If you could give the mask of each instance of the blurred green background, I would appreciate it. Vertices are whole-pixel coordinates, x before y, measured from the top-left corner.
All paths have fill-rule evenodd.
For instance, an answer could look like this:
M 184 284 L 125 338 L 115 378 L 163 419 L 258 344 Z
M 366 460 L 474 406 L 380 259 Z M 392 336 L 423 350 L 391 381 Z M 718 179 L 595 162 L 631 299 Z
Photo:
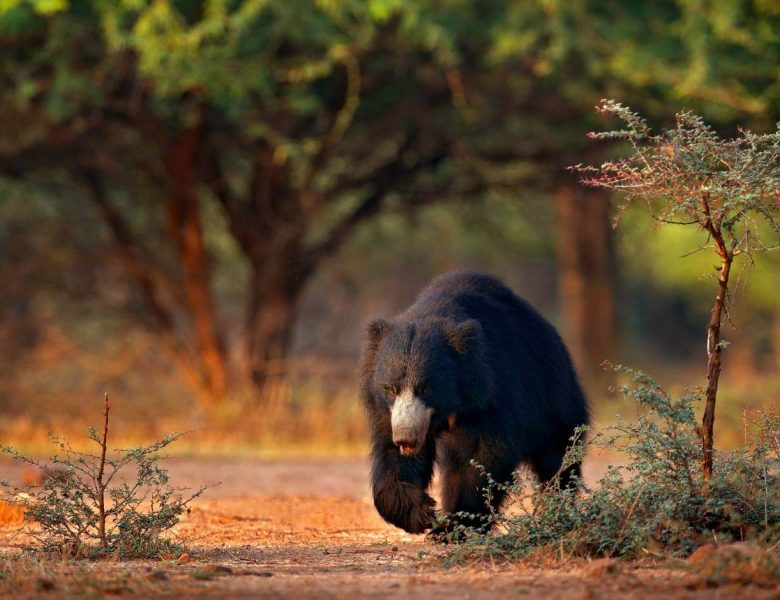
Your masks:
M 601 98 L 616 98 L 664 127 L 678 110 L 695 109 L 726 137 L 743 127 L 768 132 L 780 118 L 780 5 L 772 0 L 479 1 L 331 0 L 312 1 L 0 0 L 0 439 L 37 447 L 49 431 L 72 432 L 96 420 L 104 390 L 112 395 L 122 437 L 131 440 L 197 427 L 190 450 L 205 452 L 349 452 L 362 447 L 364 431 L 353 376 L 364 320 L 401 311 L 430 277 L 445 270 L 472 266 L 499 274 L 561 329 L 586 384 L 599 424 L 626 410 L 609 391 L 611 380 L 598 365 L 607 359 L 650 371 L 672 390 L 704 383 L 706 373 L 705 328 L 714 291 L 712 259 L 698 249 L 706 240 L 694 228 L 659 227 L 639 204 L 613 224 L 619 199 L 582 186 L 566 167 L 613 157 L 626 149 L 588 141 L 586 132 L 611 126 L 592 110 Z M 771 405 L 780 395 L 779 256 L 767 254 L 739 267 L 716 427 L 720 446 L 741 440 L 743 409 Z

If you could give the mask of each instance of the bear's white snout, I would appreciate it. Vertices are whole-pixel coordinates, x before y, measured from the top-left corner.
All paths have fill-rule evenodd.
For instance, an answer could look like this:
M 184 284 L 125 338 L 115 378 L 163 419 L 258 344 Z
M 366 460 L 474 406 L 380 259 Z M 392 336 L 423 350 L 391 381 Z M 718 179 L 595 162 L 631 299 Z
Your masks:
M 412 390 L 407 388 L 400 393 L 395 399 L 391 411 L 391 422 L 393 443 L 398 446 L 402 455 L 407 456 L 412 456 L 417 453 L 422 446 L 426 436 L 434 410 L 423 403 L 419 398 L 415 396 Z

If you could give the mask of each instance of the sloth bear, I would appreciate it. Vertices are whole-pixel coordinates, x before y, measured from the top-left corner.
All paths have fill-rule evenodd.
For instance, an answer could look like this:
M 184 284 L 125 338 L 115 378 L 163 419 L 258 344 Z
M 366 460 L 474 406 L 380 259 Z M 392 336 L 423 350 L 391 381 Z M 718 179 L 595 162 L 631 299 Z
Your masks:
M 542 482 L 550 481 L 561 468 L 563 456 L 576 427 L 588 424 L 588 406 L 567 350 L 554 327 L 498 279 L 479 272 L 453 272 L 434 279 L 409 308 L 392 320 L 376 319 L 369 322 L 360 365 L 360 395 L 368 416 L 372 450 L 371 483 L 375 508 L 386 521 L 411 533 L 420 533 L 433 527 L 435 502 L 427 493 L 435 461 L 439 463 L 442 479 L 442 508 L 446 514 L 464 512 L 475 516 L 457 521 L 472 526 L 480 526 L 490 511 L 483 494 L 487 479 L 469 463 L 474 460 L 499 482 L 509 482 L 519 463 L 527 463 Z M 561 484 L 565 486 L 580 469 L 576 465 L 561 474 Z M 497 490 L 491 500 L 498 509 L 504 494 Z M 437 533 L 445 533 L 455 521 L 452 515 Z

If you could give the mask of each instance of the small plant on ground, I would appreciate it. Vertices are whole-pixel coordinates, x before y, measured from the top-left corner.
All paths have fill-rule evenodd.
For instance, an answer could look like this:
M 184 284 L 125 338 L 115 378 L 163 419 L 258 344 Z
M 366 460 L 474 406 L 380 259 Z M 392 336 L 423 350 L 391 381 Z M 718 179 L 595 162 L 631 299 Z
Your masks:
M 51 440 L 62 454 L 55 454 L 46 465 L 24 455 L 12 447 L 0 446 L 0 451 L 41 471 L 41 483 L 23 487 L 12 487 L 5 481 L 1 483 L 9 490 L 8 498 L 24 507 L 27 519 L 38 524 L 39 528 L 29 527 L 30 534 L 40 542 L 44 550 L 66 553 L 76 556 L 96 557 L 110 554 L 125 558 L 170 555 L 180 552 L 181 548 L 165 536 L 178 522 L 192 500 L 201 495 L 206 487 L 194 491 L 170 486 L 167 471 L 158 464 L 161 458 L 158 452 L 174 442 L 184 434 L 172 434 L 149 446 L 108 452 L 110 402 L 106 394 L 102 432 L 90 428 L 87 435 L 98 447 L 98 454 L 76 451 L 66 439 L 51 435 Z M 134 478 L 127 477 L 133 471 Z
M 627 141 L 633 150 L 629 156 L 594 167 L 575 167 L 585 174 L 584 184 L 620 192 L 624 199 L 620 208 L 622 213 L 634 200 L 645 200 L 651 213 L 659 223 L 696 226 L 708 235 L 703 249 L 714 253 L 718 262 L 716 269 L 717 288 L 706 332 L 707 384 L 701 430 L 703 475 L 705 479 L 711 477 L 713 466 L 713 431 L 722 352 L 726 344 L 721 338 L 722 320 L 729 313 L 730 285 L 735 260 L 742 256 L 751 261 L 755 252 L 777 249 L 780 238 L 780 123 L 777 132 L 761 136 L 744 130 L 734 139 L 722 139 L 698 116 L 690 112 L 677 113 L 675 126 L 657 134 L 652 132 L 644 119 L 620 103 L 604 100 L 598 109 L 601 113 L 617 117 L 625 123 L 625 129 L 591 134 L 591 139 Z
M 750 423 L 748 443 L 739 451 L 717 453 L 711 478 L 706 481 L 700 468 L 702 453 L 695 410 L 703 390 L 690 389 L 677 399 L 671 397 L 648 375 L 619 366 L 615 370 L 631 377 L 631 383 L 619 389 L 626 400 L 637 403 L 642 413 L 635 421 L 622 420 L 587 441 L 577 435 L 566 462 L 581 462 L 586 450 L 619 449 L 626 455 L 626 465 L 612 468 L 589 489 L 579 480 L 573 488 L 560 489 L 555 481 L 544 487 L 529 476 L 519 475 L 506 487 L 510 500 L 504 511 L 490 515 L 491 534 L 466 529 L 453 533 L 464 543 L 451 550 L 454 558 L 470 554 L 524 558 L 534 553 L 551 554 L 557 559 L 573 556 L 631 558 L 646 556 L 683 557 L 703 544 L 750 540 L 769 545 L 780 542 L 780 488 L 777 477 L 780 469 L 780 430 L 777 418 L 766 414 Z M 489 496 L 501 485 L 493 481 L 485 493 Z

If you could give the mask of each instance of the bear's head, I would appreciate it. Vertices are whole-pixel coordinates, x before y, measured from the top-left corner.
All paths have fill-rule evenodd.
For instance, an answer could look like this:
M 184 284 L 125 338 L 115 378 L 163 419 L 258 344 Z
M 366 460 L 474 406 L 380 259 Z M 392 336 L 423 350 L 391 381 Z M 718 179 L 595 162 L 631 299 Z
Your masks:
M 458 323 L 449 319 L 434 318 L 414 321 L 390 321 L 378 318 L 368 325 L 368 346 L 373 357 L 373 370 L 370 376 L 370 398 L 382 409 L 389 411 L 393 442 L 404 456 L 412 456 L 421 449 L 429 433 L 435 434 L 443 430 L 460 413 L 484 410 L 492 397 L 492 384 L 487 363 L 484 336 L 480 323 L 474 319 Z

